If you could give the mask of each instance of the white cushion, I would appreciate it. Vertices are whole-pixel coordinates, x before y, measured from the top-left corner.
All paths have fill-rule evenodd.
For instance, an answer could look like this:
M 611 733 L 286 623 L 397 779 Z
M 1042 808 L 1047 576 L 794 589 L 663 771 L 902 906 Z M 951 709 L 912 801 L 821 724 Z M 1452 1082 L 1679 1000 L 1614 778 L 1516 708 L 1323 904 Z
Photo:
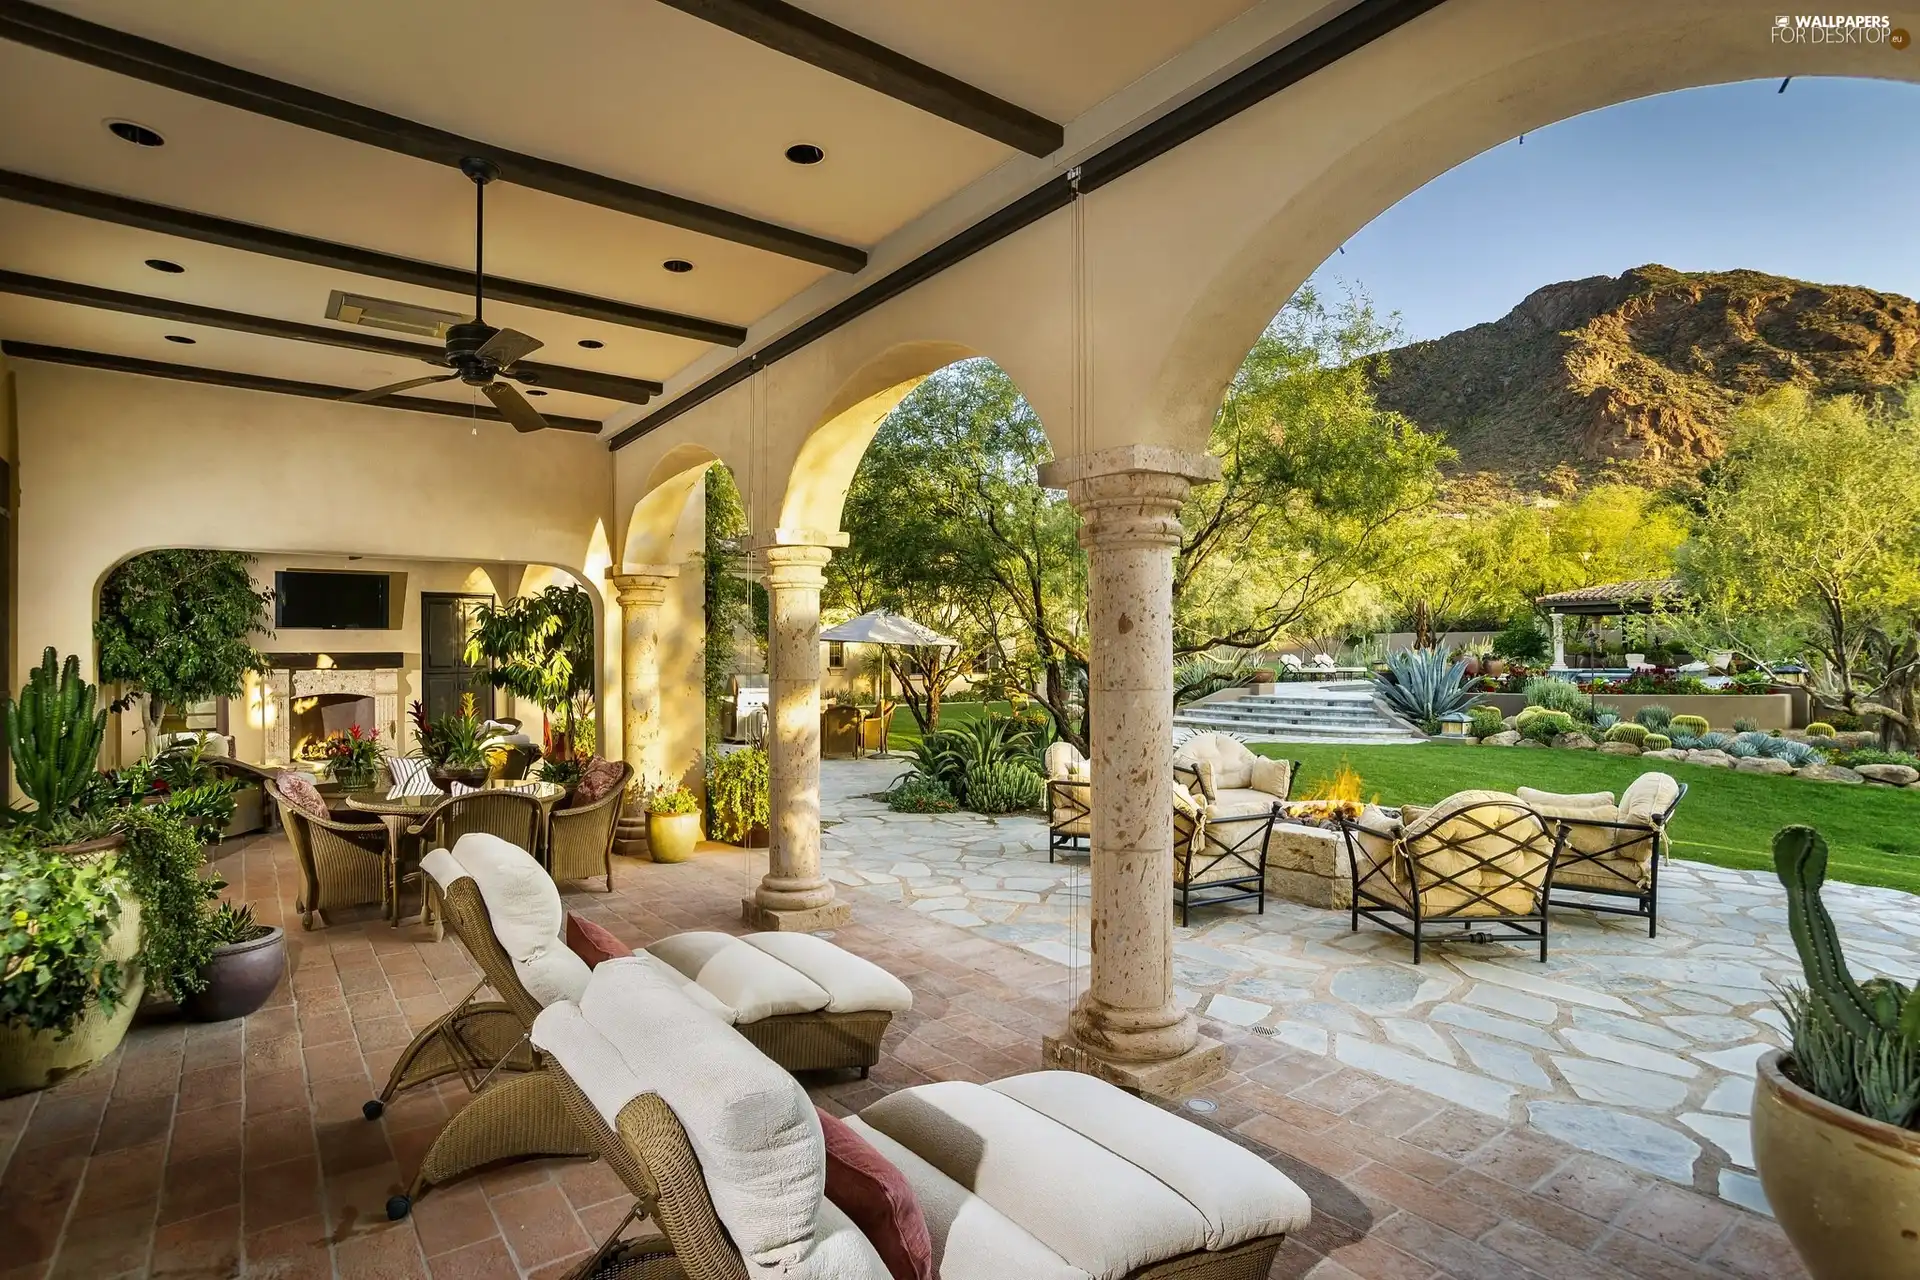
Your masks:
M 693 1002 L 671 978 L 636 958 L 606 960 L 595 968 L 579 1003 L 581 1015 L 619 1052 L 637 1089 L 613 1108 L 613 1115 L 639 1092 L 656 1092 L 676 1114 L 698 1160 L 718 1217 L 750 1266 L 777 1268 L 797 1264 L 807 1253 L 824 1192 L 825 1148 L 815 1108 L 798 1082 L 737 1033 Z M 604 1115 L 615 1098 L 588 1095 Z M 586 1087 L 556 1048 L 555 1054 L 572 1079 Z
M 1008 1078 L 986 1086 L 1065 1126 L 1142 1169 L 1179 1194 L 1207 1219 L 1207 1249 L 1221 1250 L 1261 1237 L 1294 1231 L 1307 1225 L 1311 1207 L 1305 1194 L 1283 1174 L 1245 1148 L 1095 1078 L 1074 1072 L 1044 1071 Z
M 1272 759 L 1255 754 L 1250 764 L 1249 788 L 1266 793 L 1275 798 L 1283 798 L 1290 786 L 1292 766 L 1288 761 Z
M 744 936 L 740 940 L 790 967 L 829 993 L 825 1011 L 831 1013 L 879 1011 L 902 1012 L 912 1008 L 912 992 L 902 981 L 882 968 L 822 938 L 801 932 L 764 932 Z
M 998 1210 L 932 1166 L 910 1150 L 856 1116 L 846 1121 L 907 1179 L 929 1228 L 937 1274 L 944 1280 L 1089 1280 L 1085 1271 L 1071 1265 Z
M 671 980 L 694 1003 L 706 1009 L 726 1024 L 732 1025 L 738 1020 L 736 1010 L 722 1002 L 695 982 L 649 952 L 643 950 L 634 954 L 631 958 L 643 962 Z
M 1060 740 L 1048 746 L 1043 757 L 1046 776 L 1050 779 L 1086 777 L 1088 769 L 1087 760 L 1072 743 Z
M 1237 739 L 1218 733 L 1199 733 L 1184 742 L 1172 759 L 1176 767 L 1204 762 L 1213 765 L 1215 789 L 1246 788 L 1251 787 L 1254 753 Z
M 1657 818 L 1668 810 L 1679 797 L 1679 783 L 1669 775 L 1655 770 L 1643 774 L 1627 787 L 1621 795 L 1619 809 L 1624 816 L 1646 820 Z
M 1515 794 L 1530 805 L 1543 811 L 1548 809 L 1561 810 L 1606 809 L 1615 807 L 1614 793 L 1607 791 L 1584 793 L 1554 793 L 1524 786 L 1515 788 Z
M 443 794 L 430 776 L 431 762 L 422 757 L 388 757 L 387 764 L 393 783 L 387 794 L 389 799 L 416 796 L 431 796 Z
M 532 1026 L 532 1043 L 557 1061 L 569 1078 L 575 1082 L 612 1129 L 616 1126 L 618 1113 L 634 1098 L 646 1091 L 617 1048 L 582 1013 L 579 1006 L 569 1001 L 559 1001 L 542 1009 Z
M 1098 1280 L 1116 1280 L 1147 1264 L 1204 1247 L 1210 1231 L 1206 1218 L 1180 1195 L 1136 1165 L 1002 1093 L 967 1082 L 946 1081 L 900 1090 L 864 1109 L 861 1118 L 985 1200 L 1065 1260 Z
M 646 949 L 735 1011 L 737 1023 L 751 1023 L 773 1015 L 813 1012 L 826 1008 L 831 997 L 821 985 L 762 950 L 724 933 L 688 930 L 654 944 Z
M 787 1266 L 779 1274 L 792 1280 L 890 1280 L 890 1273 L 872 1245 L 855 1224 L 831 1202 L 822 1199 L 811 1245 L 805 1256 Z
M 577 1000 L 586 986 L 589 968 L 563 941 L 564 911 L 558 891 L 544 868 L 526 851 L 492 834 L 474 832 L 461 836 L 450 852 L 454 860 L 474 879 L 485 902 L 495 938 L 514 963 L 523 986 L 543 1006 L 560 999 Z
M 1276 794 L 1252 788 L 1222 788 L 1217 792 L 1216 799 L 1205 807 L 1210 817 L 1221 819 L 1265 814 L 1272 810 L 1279 798 Z

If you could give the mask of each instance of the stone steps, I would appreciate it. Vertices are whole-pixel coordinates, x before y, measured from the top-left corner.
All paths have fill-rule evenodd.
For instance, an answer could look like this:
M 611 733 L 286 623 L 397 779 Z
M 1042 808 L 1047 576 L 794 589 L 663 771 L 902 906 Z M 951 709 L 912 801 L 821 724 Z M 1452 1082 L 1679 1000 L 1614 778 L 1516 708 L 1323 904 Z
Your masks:
M 1175 714 L 1175 726 L 1201 731 L 1225 731 L 1256 741 L 1287 741 L 1371 744 L 1421 742 L 1375 708 L 1369 693 L 1292 688 L 1284 692 L 1251 694 L 1240 698 L 1191 704 Z

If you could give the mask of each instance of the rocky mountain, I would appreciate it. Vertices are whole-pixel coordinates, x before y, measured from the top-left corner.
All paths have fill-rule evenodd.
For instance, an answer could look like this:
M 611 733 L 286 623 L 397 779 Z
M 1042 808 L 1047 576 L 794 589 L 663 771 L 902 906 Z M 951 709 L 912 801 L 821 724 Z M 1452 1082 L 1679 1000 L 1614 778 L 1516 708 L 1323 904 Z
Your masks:
M 1653 484 L 1685 483 L 1720 452 L 1722 427 L 1739 401 L 1785 383 L 1798 383 L 1822 393 L 1878 394 L 1920 378 L 1920 303 L 1862 287 L 1819 285 L 1748 270 L 1690 273 L 1650 264 L 1625 273 L 1551 284 L 1537 290 L 1499 320 L 1391 351 L 1376 390 L 1381 403 L 1444 435 L 1460 453 L 1459 474 L 1536 490 L 1566 479 L 1565 466 L 1590 479 L 1608 475 Z

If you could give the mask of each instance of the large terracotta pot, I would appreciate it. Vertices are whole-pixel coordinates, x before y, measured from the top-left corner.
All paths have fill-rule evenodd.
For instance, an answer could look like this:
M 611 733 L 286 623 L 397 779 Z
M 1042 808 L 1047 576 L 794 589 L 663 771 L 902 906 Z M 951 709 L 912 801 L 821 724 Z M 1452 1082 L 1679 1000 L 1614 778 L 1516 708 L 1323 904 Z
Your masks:
M 1774 1215 L 1815 1280 L 1909 1280 L 1920 1275 L 1920 1133 L 1875 1121 L 1824 1101 L 1794 1083 L 1781 1069 L 1786 1053 L 1776 1050 L 1759 1059 L 1751 1127 L 1756 1168 Z
M 648 841 L 652 860 L 661 863 L 678 863 L 687 860 L 692 854 L 700 836 L 700 815 L 697 811 L 683 814 L 648 814 Z
M 198 1021 L 211 1022 L 240 1018 L 257 1010 L 273 992 L 285 970 L 285 937 L 280 927 L 272 927 L 267 934 L 253 940 L 219 947 L 203 971 L 208 983 L 203 991 L 189 995 L 180 1003 L 184 1013 Z
M 123 1040 L 144 995 L 144 978 L 137 966 L 132 966 L 132 975 L 115 1010 L 108 1014 L 96 1006 L 83 1015 L 65 1038 L 56 1038 L 53 1032 L 32 1032 L 17 1024 L 0 1026 L 0 1098 L 43 1089 L 89 1069 L 113 1053 Z M 129 967 L 140 946 L 140 905 L 130 894 L 121 900 L 121 912 L 104 948 L 107 956 Z

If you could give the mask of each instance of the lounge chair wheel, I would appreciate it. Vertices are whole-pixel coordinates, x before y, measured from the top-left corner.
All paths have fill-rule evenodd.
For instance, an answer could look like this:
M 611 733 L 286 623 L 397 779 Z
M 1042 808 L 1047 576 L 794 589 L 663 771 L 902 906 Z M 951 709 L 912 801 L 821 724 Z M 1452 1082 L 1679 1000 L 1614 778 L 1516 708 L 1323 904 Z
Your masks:
M 362 1110 L 364 1118 L 369 1121 L 376 1121 L 382 1116 L 384 1109 L 384 1103 L 378 1099 L 372 1099 L 363 1104 Z
M 386 1212 L 390 1221 L 398 1221 L 407 1217 L 411 1207 L 411 1199 L 404 1195 L 396 1195 L 389 1198 L 386 1204 Z

